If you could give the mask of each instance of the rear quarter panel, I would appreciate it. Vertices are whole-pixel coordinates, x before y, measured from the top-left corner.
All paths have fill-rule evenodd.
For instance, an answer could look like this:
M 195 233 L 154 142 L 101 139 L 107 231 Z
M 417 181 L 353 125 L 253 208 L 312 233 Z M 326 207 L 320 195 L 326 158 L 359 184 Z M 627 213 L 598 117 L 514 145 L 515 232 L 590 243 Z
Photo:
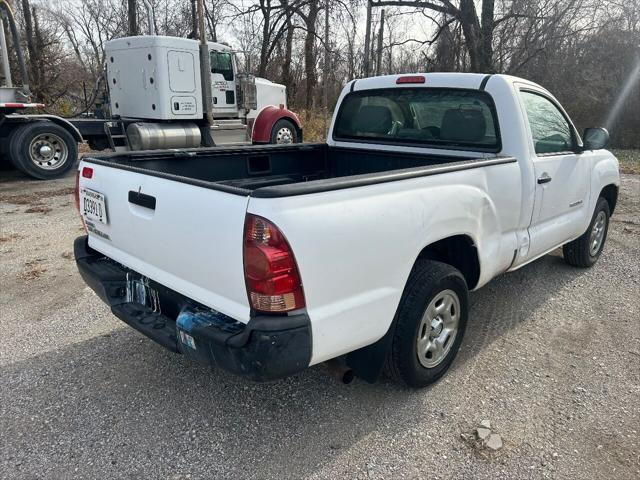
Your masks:
M 480 253 L 481 275 L 479 286 L 508 267 L 513 257 L 516 241 L 515 229 L 521 213 L 517 202 L 521 194 L 519 165 L 515 162 L 507 164 L 321 193 L 279 198 L 250 198 L 248 211 L 273 221 L 285 234 L 294 252 L 303 282 L 307 309 L 312 324 L 313 342 L 312 365 L 375 342 L 385 334 L 391 324 L 412 266 L 422 249 L 433 242 L 452 235 L 465 234 L 472 238 Z

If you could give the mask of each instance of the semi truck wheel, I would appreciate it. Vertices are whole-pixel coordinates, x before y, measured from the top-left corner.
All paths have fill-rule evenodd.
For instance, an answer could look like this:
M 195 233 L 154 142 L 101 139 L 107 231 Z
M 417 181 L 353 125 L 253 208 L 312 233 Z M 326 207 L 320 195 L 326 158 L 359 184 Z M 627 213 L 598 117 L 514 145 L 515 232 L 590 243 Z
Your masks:
M 448 369 L 456 356 L 466 328 L 468 313 L 468 291 L 466 282 L 462 274 L 455 268 L 445 263 L 429 260 L 418 260 L 411 273 L 396 314 L 396 326 L 390 350 L 387 357 L 386 370 L 393 379 L 415 388 L 422 388 L 438 380 Z
M 9 142 L 9 158 L 16 168 L 26 174 L 35 178 L 44 180 L 60 177 L 73 168 L 76 163 L 78 155 L 77 143 L 70 133 L 62 127 L 49 121 L 27 122 L 12 132 Z
M 286 144 L 299 143 L 298 133 L 296 127 L 291 121 L 284 119 L 280 119 L 273 126 L 270 139 L 270 144 Z
M 587 230 L 581 237 L 563 246 L 563 256 L 566 262 L 573 266 L 585 268 L 594 265 L 598 259 L 603 249 L 607 234 L 610 215 L 609 205 L 606 199 L 599 197 L 591 222 Z

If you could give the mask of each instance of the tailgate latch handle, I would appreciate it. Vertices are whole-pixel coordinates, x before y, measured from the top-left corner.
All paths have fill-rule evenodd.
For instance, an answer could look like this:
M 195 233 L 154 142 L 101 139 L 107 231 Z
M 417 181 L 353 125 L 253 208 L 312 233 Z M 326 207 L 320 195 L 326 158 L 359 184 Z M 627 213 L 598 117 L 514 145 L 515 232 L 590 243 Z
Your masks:
M 148 209 L 155 210 L 156 206 L 156 197 L 149 195 L 136 191 L 130 190 L 128 193 L 128 202 L 132 203 Z

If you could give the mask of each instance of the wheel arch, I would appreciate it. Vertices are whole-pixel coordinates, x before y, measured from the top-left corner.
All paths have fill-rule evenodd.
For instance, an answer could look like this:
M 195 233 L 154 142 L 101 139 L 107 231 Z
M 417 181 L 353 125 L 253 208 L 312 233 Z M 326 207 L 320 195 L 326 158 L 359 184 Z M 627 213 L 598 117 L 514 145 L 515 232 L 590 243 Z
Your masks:
M 602 188 L 600 192 L 599 197 L 603 197 L 607 202 L 609 206 L 610 214 L 612 215 L 615 209 L 617 203 L 619 188 L 616 184 L 609 184 Z
M 425 259 L 436 260 L 450 265 L 459 270 L 464 277 L 470 290 L 476 287 L 480 279 L 481 267 L 476 243 L 470 235 L 462 234 L 458 234 L 435 241 L 424 247 L 417 257 L 416 262 L 421 259 Z
M 54 115 L 42 114 L 37 114 L 33 115 L 16 115 L 6 116 L 5 125 L 20 125 L 33 122 L 44 122 L 49 121 L 63 128 L 73 137 L 76 142 L 81 143 L 83 142 L 83 138 L 80 132 L 72 123 L 65 119 Z
M 252 131 L 252 141 L 256 143 L 269 143 L 273 127 L 278 120 L 285 119 L 291 121 L 296 128 L 300 141 L 302 138 L 302 126 L 298 117 L 295 113 L 285 108 L 281 108 L 271 105 L 263 108 L 258 114 L 253 124 Z
M 470 235 L 464 234 L 459 234 L 446 237 L 428 244 L 419 253 L 412 264 L 412 270 L 417 262 L 421 260 L 435 260 L 452 266 L 460 271 L 465 279 L 469 290 L 474 289 L 480 280 L 481 268 L 476 243 Z M 357 376 L 369 382 L 375 382 L 380 375 L 390 348 L 395 331 L 397 318 L 395 316 L 389 328 L 381 339 L 372 344 L 349 353 L 347 357 L 347 363 L 354 371 Z

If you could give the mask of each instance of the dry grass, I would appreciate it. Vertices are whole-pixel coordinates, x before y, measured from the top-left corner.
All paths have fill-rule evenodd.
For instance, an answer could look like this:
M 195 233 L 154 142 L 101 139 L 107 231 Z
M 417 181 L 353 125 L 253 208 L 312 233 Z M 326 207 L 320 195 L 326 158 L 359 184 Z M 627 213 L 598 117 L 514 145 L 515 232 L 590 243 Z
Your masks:
M 615 154 L 620 163 L 620 169 L 621 173 L 634 174 L 640 174 L 640 149 L 629 149 L 627 150 L 613 150 L 614 156 Z
M 302 124 L 303 132 L 303 137 L 305 142 L 324 142 L 326 139 L 326 131 L 331 121 L 331 113 L 328 114 L 328 117 L 325 122 L 321 111 L 301 111 L 298 115 Z

